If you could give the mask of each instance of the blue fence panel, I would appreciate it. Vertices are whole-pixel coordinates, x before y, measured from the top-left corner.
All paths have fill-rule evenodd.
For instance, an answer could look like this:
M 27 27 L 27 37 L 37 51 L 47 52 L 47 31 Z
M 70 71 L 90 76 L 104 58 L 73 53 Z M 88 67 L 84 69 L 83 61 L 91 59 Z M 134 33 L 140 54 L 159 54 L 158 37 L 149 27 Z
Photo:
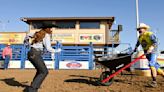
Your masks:
M 54 60 L 52 60 L 52 57 L 51 57 L 51 52 L 49 52 L 45 49 L 43 50 L 43 54 L 42 55 L 44 62 L 46 63 L 46 61 L 54 61 Z M 25 56 L 26 56 L 25 61 L 28 60 L 27 55 L 29 50 L 30 50 L 30 48 L 25 48 L 26 52 Z M 56 48 L 56 45 L 52 46 L 54 49 Z M 54 62 L 54 65 L 55 65 L 55 62 Z M 48 65 L 50 65 L 49 62 Z M 27 66 L 28 64 L 26 64 Z M 52 64 L 52 63 L 51 63 Z M 25 64 L 24 65 L 25 65 Z M 29 67 L 29 66 L 28 66 Z M 53 69 L 54 69 L 54 68 Z
M 3 60 L 2 53 L 2 52 L 6 45 L 2 44 L 0 44 L 0 60 Z
M 44 60 L 48 60 L 48 61 L 52 60 L 51 57 L 51 53 L 46 50 L 45 49 L 43 53 L 44 53 L 42 56 Z
M 89 61 L 89 69 L 92 70 L 94 66 L 94 62 L 93 62 L 95 58 L 93 47 L 93 45 L 94 44 L 90 43 L 89 50 L 89 56 L 90 60 Z
M 92 69 L 93 69 L 93 47 L 92 45 L 88 46 L 62 46 L 58 41 L 57 44 L 53 46 L 51 46 L 55 49 L 61 48 L 63 50 L 59 53 L 55 53 L 55 58 L 54 67 L 55 65 L 54 69 L 59 69 L 59 62 L 62 61 L 70 60 L 84 62 L 82 61 L 87 61 L 89 63 L 89 67 L 87 68 Z M 29 50 L 29 48 L 27 48 L 22 44 L 14 44 L 16 45 L 11 45 L 12 50 L 13 49 L 12 59 L 14 62 L 14 60 L 18 61 L 20 60 L 21 65 L 21 69 L 25 68 L 25 62 L 27 59 L 27 54 Z M 51 53 L 45 50 L 43 55 L 43 59 L 46 61 L 52 61 L 51 57 Z M 5 47 L 5 45 L 4 44 L 0 44 L 0 60 L 4 59 L 2 57 L 2 51 Z
M 25 56 L 25 49 L 24 45 L 17 44 L 15 45 L 11 45 L 12 51 L 12 60 L 11 58 L 12 61 L 16 60 L 20 60 L 20 64 L 21 66 L 19 67 L 24 68 L 23 64 L 24 66 Z M 2 56 L 2 52 L 6 45 L 2 44 L 0 46 L 0 59 L 3 60 Z
M 45 48 L 43 51 L 43 55 L 42 56 L 44 60 L 52 60 L 51 57 L 51 52 L 48 52 Z M 28 57 L 27 59 L 27 54 L 30 49 L 29 48 L 25 48 L 25 53 L 26 51 L 25 56 L 26 56 L 25 58 L 27 61 Z M 55 49 L 57 47 L 55 46 L 51 46 Z
M 62 49 L 62 51 L 60 55 L 60 60 L 72 60 L 83 61 L 87 61 L 85 60 L 89 61 L 90 57 L 89 59 L 89 47 L 88 46 L 84 47 L 86 46 L 63 46 Z
M 24 68 L 24 62 L 26 57 L 25 54 L 26 54 L 25 50 L 25 46 L 23 45 L 14 45 L 10 46 L 12 47 L 12 54 L 13 52 L 12 60 L 20 60 L 21 64 L 21 68 Z
M 61 48 L 62 49 L 61 53 L 57 53 L 56 55 L 57 61 L 56 60 L 56 65 L 55 69 L 59 69 L 59 62 L 71 61 L 76 62 L 87 62 L 89 66 L 88 69 L 93 69 L 93 57 L 92 59 L 93 55 L 93 50 L 92 48 L 94 47 L 90 46 L 60 46 L 57 48 Z

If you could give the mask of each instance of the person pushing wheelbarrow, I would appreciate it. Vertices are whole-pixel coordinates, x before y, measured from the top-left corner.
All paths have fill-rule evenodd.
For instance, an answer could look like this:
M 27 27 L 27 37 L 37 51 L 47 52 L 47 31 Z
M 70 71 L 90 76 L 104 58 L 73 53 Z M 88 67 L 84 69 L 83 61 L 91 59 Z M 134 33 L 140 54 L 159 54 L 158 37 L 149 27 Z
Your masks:
M 136 52 L 139 45 L 141 44 L 142 47 L 144 51 L 145 55 L 149 62 L 148 61 L 151 72 L 152 81 L 147 84 L 151 87 L 157 87 L 157 84 L 156 79 L 157 73 L 163 76 L 164 78 L 164 72 L 160 69 L 160 65 L 158 64 L 156 60 L 157 56 L 157 44 L 158 46 L 156 35 L 155 37 L 154 33 L 149 31 L 150 29 L 151 28 L 147 25 L 143 23 L 140 23 L 138 28 L 137 29 L 138 33 L 139 31 L 139 35 L 138 40 L 135 47 L 134 52 Z

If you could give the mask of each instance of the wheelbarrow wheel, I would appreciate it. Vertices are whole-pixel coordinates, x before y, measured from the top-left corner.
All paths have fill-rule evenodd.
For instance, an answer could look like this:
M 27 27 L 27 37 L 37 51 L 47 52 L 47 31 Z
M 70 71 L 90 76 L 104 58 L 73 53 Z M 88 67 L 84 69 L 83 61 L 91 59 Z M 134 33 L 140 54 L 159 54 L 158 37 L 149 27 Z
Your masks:
M 106 82 L 104 83 L 101 82 L 103 80 L 110 76 L 112 73 L 108 71 L 104 71 L 106 72 L 102 72 L 102 74 L 100 76 L 99 82 L 100 81 L 101 85 L 105 86 L 109 86 L 114 82 L 114 78 L 112 78 Z

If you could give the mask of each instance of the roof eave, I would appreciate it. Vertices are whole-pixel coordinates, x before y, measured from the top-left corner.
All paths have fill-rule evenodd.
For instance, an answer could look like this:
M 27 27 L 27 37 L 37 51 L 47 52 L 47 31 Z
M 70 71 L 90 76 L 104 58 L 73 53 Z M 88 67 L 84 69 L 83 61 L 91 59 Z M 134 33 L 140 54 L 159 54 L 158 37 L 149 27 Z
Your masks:
M 110 23 L 114 21 L 114 17 L 25 17 L 23 18 L 20 19 L 28 24 L 29 24 L 30 21 L 38 21 L 51 20 L 105 20 L 110 21 Z

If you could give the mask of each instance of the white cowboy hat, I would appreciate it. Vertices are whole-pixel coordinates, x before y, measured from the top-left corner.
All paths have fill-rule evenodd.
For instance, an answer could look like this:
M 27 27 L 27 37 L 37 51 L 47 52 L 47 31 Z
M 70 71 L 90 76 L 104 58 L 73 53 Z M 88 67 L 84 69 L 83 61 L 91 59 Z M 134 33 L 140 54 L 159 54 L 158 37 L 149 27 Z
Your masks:
M 146 23 L 140 23 L 138 27 L 137 28 L 137 29 L 144 28 L 148 30 L 150 29 L 150 26 L 145 24 Z
M 7 42 L 7 46 L 10 46 L 12 44 L 8 43 Z

